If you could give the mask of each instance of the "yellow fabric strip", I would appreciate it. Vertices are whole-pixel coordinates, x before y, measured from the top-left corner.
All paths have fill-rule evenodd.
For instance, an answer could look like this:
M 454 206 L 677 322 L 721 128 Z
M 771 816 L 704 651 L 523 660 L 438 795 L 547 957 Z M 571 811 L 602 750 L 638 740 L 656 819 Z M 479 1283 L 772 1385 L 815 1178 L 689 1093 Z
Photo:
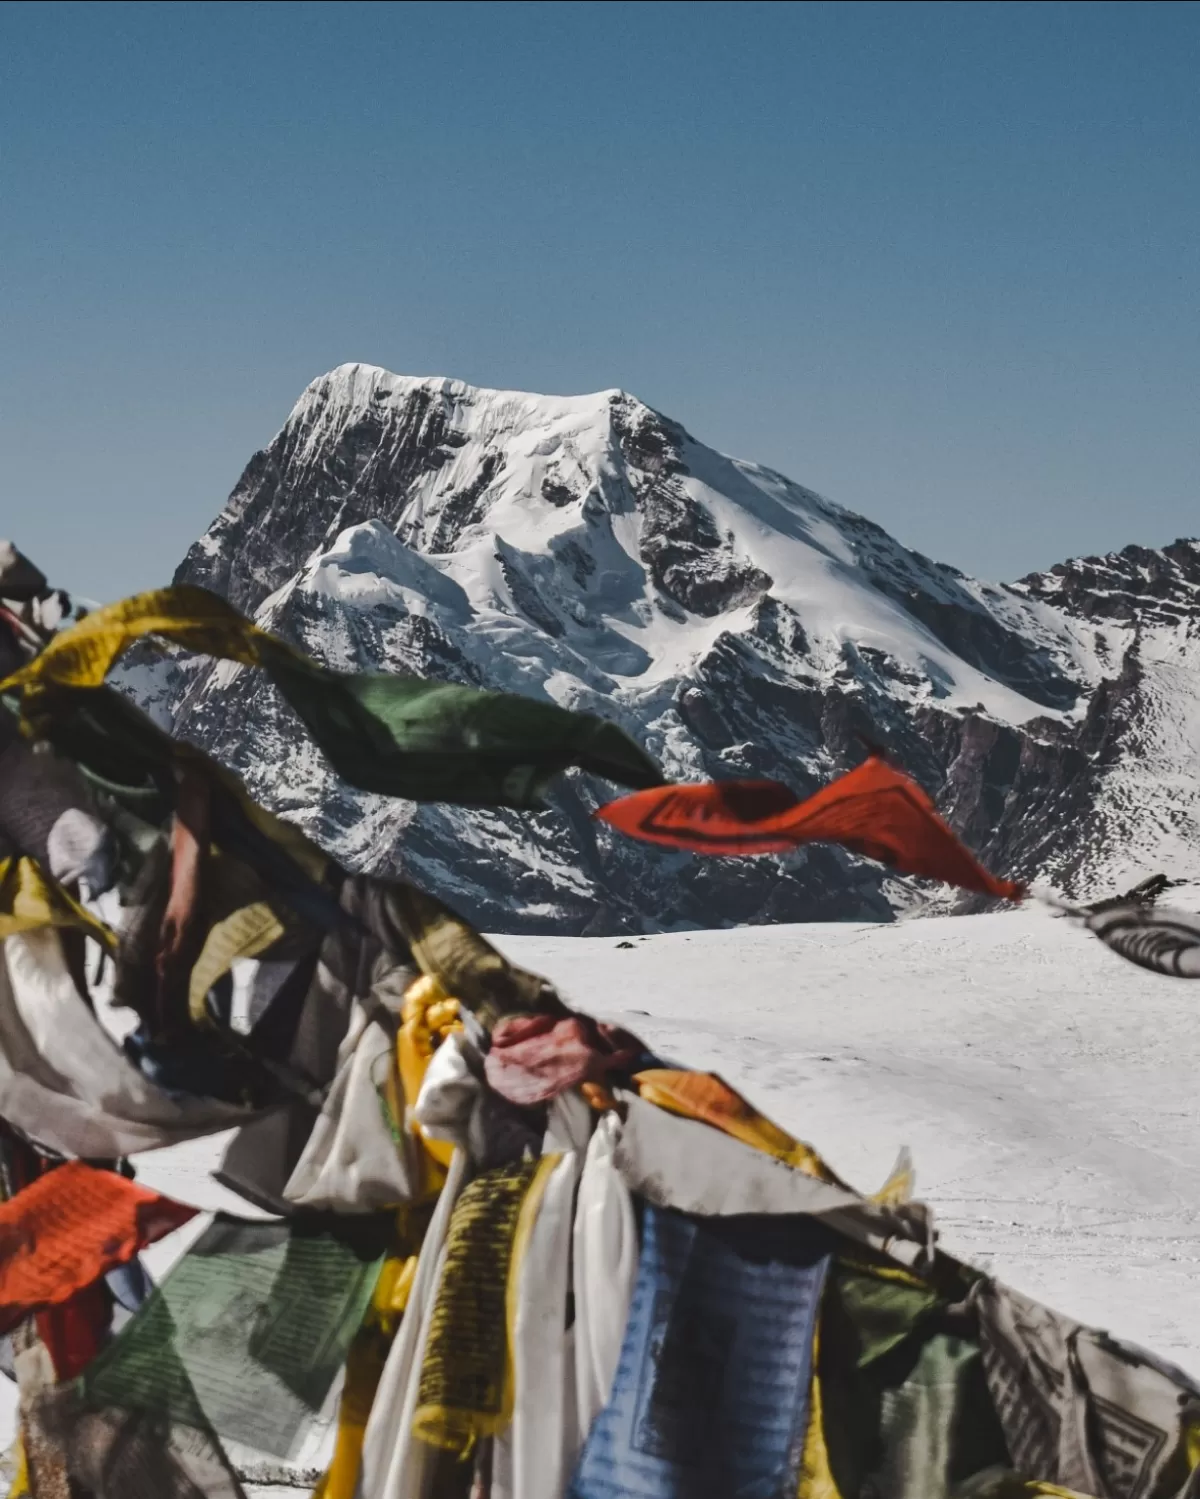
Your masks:
M 831 1469 L 825 1439 L 822 1395 L 819 1372 L 820 1331 L 819 1327 L 814 1335 L 808 1421 L 801 1464 L 797 1499 L 842 1499 Z
M 405 992 L 402 1010 L 402 1022 L 397 1038 L 397 1062 L 406 1105 L 414 1105 L 430 1061 L 438 1044 L 453 1031 L 462 1029 L 458 1001 L 447 994 L 436 978 L 422 974 Z M 427 1153 L 439 1167 L 448 1169 L 454 1148 L 452 1142 L 429 1139 L 417 1125 L 414 1129 Z
M 1187 1423 L 1184 1435 L 1185 1454 L 1189 1472 L 1193 1471 L 1200 1466 L 1200 1421 L 1194 1418 Z
M 512 1405 L 511 1357 L 507 1321 L 509 1278 L 524 1202 L 543 1164 L 524 1160 L 484 1172 L 465 1188 L 450 1219 L 441 1284 L 438 1288 L 420 1378 L 418 1404 L 413 1423 L 414 1434 L 424 1442 L 466 1458 L 480 1438 L 496 1434 L 510 1421 Z
M 907 1150 L 905 1149 L 882 1187 L 876 1192 L 870 1195 L 870 1200 L 883 1206 L 894 1207 L 902 1206 L 912 1201 L 915 1188 L 915 1172 Z
M 372 1303 L 371 1314 L 388 1333 L 393 1331 L 406 1308 L 411 1294 L 419 1259 L 417 1253 L 406 1257 L 396 1257 L 386 1260 L 377 1283 Z
M 361 1467 L 365 1430 L 385 1363 L 391 1340 L 382 1336 L 378 1330 L 364 1327 L 356 1336 L 348 1353 L 334 1452 L 328 1469 L 313 1491 L 313 1499 L 354 1499 Z
M 102 922 L 88 911 L 63 887 L 43 874 L 37 862 L 25 855 L 0 859 L 0 940 L 21 932 L 47 926 L 76 928 L 84 931 L 110 950 L 115 950 L 117 943 L 116 935 Z
M 869 1275 L 880 1280 L 889 1281 L 916 1289 L 928 1291 L 930 1286 L 928 1281 L 899 1265 L 877 1263 L 860 1258 L 846 1246 L 838 1251 L 837 1260 L 842 1264 L 865 1275 Z
M 313 1499 L 354 1499 L 361 1465 L 365 1431 L 389 1351 L 410 1295 L 432 1206 L 417 1208 L 407 1205 L 397 1213 L 395 1252 L 385 1260 L 370 1304 L 347 1357 L 345 1380 L 339 1406 L 337 1438 L 331 1464 L 313 1491 Z
M 40 654 L 0 684 L 0 691 L 52 685 L 90 688 L 101 687 L 122 652 L 151 633 L 197 653 L 215 655 L 250 665 L 260 664 L 265 655 L 291 649 L 244 618 L 225 601 L 203 589 L 185 585 L 143 593 L 99 609 L 54 637 Z
M 207 934 L 204 945 L 190 975 L 189 986 L 189 1011 L 192 1022 L 198 1025 L 213 1025 L 206 1003 L 207 993 L 239 958 L 254 958 L 284 935 L 284 925 L 268 902 L 262 901 L 243 907 L 213 924 Z
M 8 1493 L 8 1499 L 31 1499 L 28 1465 L 22 1436 L 19 1431 L 13 1451 L 16 1459 L 16 1469 L 12 1484 Z
M 1090 1497 L 1068 1489 L 1049 1483 L 1037 1481 L 1024 1483 L 1023 1488 L 1024 1494 L 1031 1496 L 1046 1496 L 1046 1499 L 1090 1499 Z

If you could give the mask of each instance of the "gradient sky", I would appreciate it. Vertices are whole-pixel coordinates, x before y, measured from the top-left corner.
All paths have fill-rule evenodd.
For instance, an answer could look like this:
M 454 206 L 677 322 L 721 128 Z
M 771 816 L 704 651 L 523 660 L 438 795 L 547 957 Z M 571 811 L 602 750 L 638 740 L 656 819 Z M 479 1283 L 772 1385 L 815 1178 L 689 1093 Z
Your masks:
M 348 359 L 501 387 L 573 393 L 622 385 L 721 449 L 769 464 L 878 520 L 910 545 L 986 577 L 1011 577 L 1070 555 L 1200 533 L 1200 6 L 1191 3 L 733 4 L 53 4 L 0 3 L 0 526 L 66 586 L 101 599 L 164 581 L 311 378 Z

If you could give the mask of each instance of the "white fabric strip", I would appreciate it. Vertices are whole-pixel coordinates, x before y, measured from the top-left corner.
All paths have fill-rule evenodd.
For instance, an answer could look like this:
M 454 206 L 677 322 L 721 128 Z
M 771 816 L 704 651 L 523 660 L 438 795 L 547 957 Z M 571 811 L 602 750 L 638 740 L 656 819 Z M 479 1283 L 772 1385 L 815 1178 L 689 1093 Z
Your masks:
M 823 1220 L 829 1227 L 890 1256 L 905 1266 L 919 1268 L 927 1264 L 933 1252 L 932 1218 L 927 1208 L 915 1202 L 891 1209 L 870 1201 L 848 1190 L 812 1177 L 707 1125 L 677 1116 L 624 1091 L 618 1095 L 626 1108 L 626 1121 L 615 1150 L 616 1165 L 630 1190 L 658 1206 L 700 1216 L 804 1214 Z
M 623 1341 L 638 1263 L 639 1245 L 631 1194 L 614 1161 L 622 1126 L 618 1115 L 611 1111 L 602 1116 L 589 1145 L 578 1192 L 573 1238 L 573 1269 L 575 1312 L 574 1344 L 578 1434 L 581 1445 L 597 1415 L 609 1399 Z
M 40 1143 L 63 1154 L 93 1159 L 115 1158 L 171 1145 L 229 1128 L 253 1117 L 251 1111 L 216 1100 L 175 1096 L 151 1082 L 121 1053 L 80 996 L 68 971 L 57 932 L 47 928 L 11 936 L 4 942 L 0 973 L 0 1115 Z

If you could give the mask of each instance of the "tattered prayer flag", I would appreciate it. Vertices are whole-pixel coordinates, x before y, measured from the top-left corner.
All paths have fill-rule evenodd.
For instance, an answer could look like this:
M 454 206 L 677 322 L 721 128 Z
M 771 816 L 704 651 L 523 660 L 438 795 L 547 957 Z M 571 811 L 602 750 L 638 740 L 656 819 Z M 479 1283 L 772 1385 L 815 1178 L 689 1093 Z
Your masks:
M 646 1054 L 646 1048 L 638 1039 L 622 1029 L 575 1014 L 560 1016 L 536 1014 L 505 1016 L 492 1031 L 492 1042 L 485 1059 L 485 1075 L 491 1090 L 520 1107 L 536 1106 L 585 1081 L 599 1082 L 610 1072 L 626 1070 Z
M 640 1071 L 634 1078 L 641 1097 L 666 1110 L 710 1125 L 759 1150 L 824 1181 L 845 1185 L 811 1147 L 797 1140 L 774 1124 L 716 1074 L 675 1069 L 657 1068 Z
M 0 690 L 24 690 L 23 713 L 36 715 L 48 688 L 99 688 L 121 654 L 136 641 L 156 636 L 195 651 L 265 670 L 339 775 L 356 788 L 413 800 L 528 808 L 541 806 L 544 788 L 557 773 L 574 766 L 627 786 L 646 787 L 662 783 L 656 762 L 613 722 L 521 696 L 389 674 L 337 672 L 326 668 L 242 616 L 224 600 L 202 588 L 184 585 L 143 594 L 96 611 L 52 640 L 40 655 L 0 685 Z
M 173 1424 L 214 1433 L 277 1457 L 288 1458 L 324 1403 L 370 1300 L 394 1218 L 350 1220 L 335 1233 L 281 1222 L 244 1222 L 220 1215 L 83 1376 L 84 1402 L 92 1409 L 116 1408 L 150 1413 L 165 1428 Z
M 39 1177 L 0 1206 L 0 1331 L 7 1331 L 31 1311 L 63 1303 L 115 1267 L 131 1260 L 141 1249 L 188 1221 L 197 1210 L 158 1195 L 114 1172 L 96 1169 L 78 1161 L 71 1161 Z
M 983 1368 L 994 1408 L 1000 1420 L 1014 1469 L 1084 1495 L 1121 1495 L 1123 1499 L 1150 1499 L 1158 1495 L 1187 1493 L 1183 1478 L 1195 1465 L 1191 1451 L 1200 1386 L 1182 1371 L 1106 1333 L 1084 1327 L 995 1281 L 984 1277 L 970 1297 L 977 1312 Z M 1119 1454 L 1121 1481 L 1113 1481 Z
M 0 858 L 0 941 L 20 932 L 47 927 L 73 927 L 86 932 L 108 949 L 115 948 L 116 940 L 110 929 L 87 909 L 60 884 L 45 874 L 33 858 L 18 855 Z
M 903 873 L 934 879 L 993 896 L 1016 900 L 1024 895 L 1023 885 L 994 877 L 979 863 L 938 814 L 929 797 L 917 784 L 874 754 L 861 765 L 802 802 L 786 787 L 772 781 L 736 781 L 660 787 L 643 791 L 602 806 L 595 815 L 633 837 L 699 853 L 730 855 L 781 853 L 810 842 L 833 842 Z
M 735 1495 L 796 1496 L 808 1411 L 813 1342 L 833 1237 L 804 1217 L 717 1224 L 645 1205 L 642 1250 L 612 1395 L 592 1425 L 566 1496 L 572 1499 L 728 1499 Z
M 74 1481 L 68 1494 L 84 1493 L 91 1499 L 246 1499 L 244 1490 L 216 1435 L 206 1426 L 163 1419 L 158 1412 L 89 1404 L 81 1380 L 56 1384 L 37 1397 L 30 1410 L 27 1429 L 63 1476 L 65 1499 L 67 1475 Z M 174 1389 L 186 1382 L 186 1376 L 175 1367 L 171 1382 Z M 35 1484 L 31 1499 L 42 1499 L 43 1489 Z
M 52 1150 L 84 1159 L 114 1159 L 226 1129 L 251 1117 L 247 1110 L 213 1099 L 174 1094 L 145 1078 L 120 1049 L 81 998 L 57 932 L 48 928 L 7 937 L 0 955 L 0 1116 Z
M 1080 912 L 1085 926 L 1112 950 L 1136 965 L 1160 974 L 1185 978 L 1200 978 L 1200 917 L 1182 912 L 1158 909 L 1137 902 L 1091 914 Z
M 880 1276 L 878 1267 L 849 1265 L 840 1259 L 833 1264 L 823 1303 L 818 1375 L 813 1387 L 822 1407 L 821 1431 L 809 1430 L 805 1457 L 815 1477 L 824 1471 L 836 1494 L 887 1494 L 889 1499 L 928 1499 L 953 1493 L 956 1499 L 979 1499 L 975 1478 L 1009 1462 L 1004 1435 L 987 1390 L 978 1339 L 955 1324 L 935 1290 L 919 1281 Z M 802 1482 L 797 1499 L 818 1499 L 831 1491 Z
M 550 986 L 538 975 L 514 965 L 468 923 L 433 896 L 401 881 L 374 886 L 375 927 L 382 930 L 395 924 L 424 975 L 438 983 L 446 995 L 454 998 L 489 1031 L 503 1015 L 540 1008 Z
M 445 1263 L 434 1306 L 422 1365 L 413 1431 L 423 1442 L 465 1457 L 480 1438 L 496 1434 L 511 1421 L 513 1392 L 509 1297 L 545 1184 L 559 1157 L 551 1154 L 538 1161 L 525 1159 L 480 1173 L 464 1190 L 453 1211 L 448 1232 Z

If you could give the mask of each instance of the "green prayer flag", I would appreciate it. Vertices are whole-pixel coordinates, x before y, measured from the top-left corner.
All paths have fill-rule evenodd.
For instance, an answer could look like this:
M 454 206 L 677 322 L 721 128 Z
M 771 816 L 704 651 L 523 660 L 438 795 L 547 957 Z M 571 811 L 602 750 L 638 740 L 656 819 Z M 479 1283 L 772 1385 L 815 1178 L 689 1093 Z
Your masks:
M 518 695 L 378 673 L 340 673 L 324 668 L 289 648 L 259 643 L 261 665 L 303 722 L 317 745 L 343 780 L 361 789 L 412 800 L 533 808 L 542 805 L 544 788 L 556 774 L 573 766 L 628 787 L 645 788 L 662 783 L 660 768 L 619 726 L 601 718 Z
M 374 1222 L 340 1228 L 337 1234 L 292 1223 L 244 1222 L 220 1215 L 170 1273 L 139 1312 L 80 1378 L 84 1400 L 89 1406 L 137 1409 L 284 1458 L 290 1457 L 306 1425 L 316 1416 L 338 1373 L 373 1292 L 385 1244 Z
M 181 585 L 144 594 L 96 611 L 54 638 L 40 655 L 0 684 L 0 692 L 20 692 L 21 715 L 49 735 L 65 689 L 96 694 L 120 656 L 138 640 L 163 640 L 265 672 L 297 714 L 336 772 L 356 788 L 412 800 L 527 809 L 542 806 L 545 786 L 558 773 L 573 766 L 638 790 L 663 783 L 656 762 L 613 722 L 531 698 L 407 676 L 333 671 L 254 624 L 221 598 L 201 588 Z
M 823 1428 L 830 1467 L 842 1499 L 949 1499 L 959 1485 L 977 1473 L 1008 1462 L 1007 1448 L 985 1381 L 980 1347 L 933 1288 L 899 1282 L 841 1262 L 830 1276 L 822 1312 L 819 1365 L 823 1407 Z

